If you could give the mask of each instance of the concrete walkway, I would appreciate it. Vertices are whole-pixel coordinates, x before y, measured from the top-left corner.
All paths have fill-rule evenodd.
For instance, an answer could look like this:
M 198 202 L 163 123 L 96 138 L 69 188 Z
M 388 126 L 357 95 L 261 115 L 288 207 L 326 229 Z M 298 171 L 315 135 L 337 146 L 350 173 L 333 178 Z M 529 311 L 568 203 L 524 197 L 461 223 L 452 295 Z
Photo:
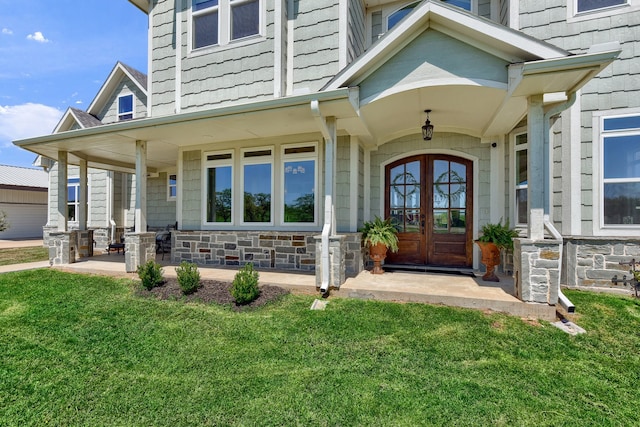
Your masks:
M 520 317 L 535 318 L 553 321 L 556 317 L 555 307 L 541 304 L 525 304 L 513 296 L 513 278 L 502 276 L 499 283 L 485 282 L 480 278 L 460 275 L 435 273 L 411 272 L 387 272 L 382 275 L 373 275 L 368 271 L 364 271 L 356 277 L 350 278 L 337 290 L 332 290 L 329 298 L 343 297 L 400 302 L 411 302 L 436 304 L 482 310 L 503 312 Z M 53 267 L 60 270 L 77 273 L 107 275 L 138 280 L 137 274 L 125 272 L 124 255 L 113 253 L 109 255 L 101 255 L 81 260 L 73 264 Z M 320 296 L 315 283 L 315 275 L 285 272 L 260 271 L 260 283 L 276 285 L 297 293 L 302 293 Z M 198 267 L 203 279 L 226 281 L 232 281 L 239 269 L 219 267 Z M 49 262 L 43 262 L 0 267 L 0 272 L 49 267 Z M 157 260 L 163 267 L 165 277 L 176 277 L 175 265 L 157 255 Z

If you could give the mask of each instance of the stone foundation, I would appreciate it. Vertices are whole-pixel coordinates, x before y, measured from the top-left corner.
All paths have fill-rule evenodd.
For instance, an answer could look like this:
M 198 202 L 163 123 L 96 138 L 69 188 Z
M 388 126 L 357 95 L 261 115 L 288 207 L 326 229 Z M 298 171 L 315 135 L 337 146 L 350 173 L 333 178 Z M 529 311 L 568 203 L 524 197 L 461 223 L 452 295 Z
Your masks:
M 343 235 L 329 236 L 329 276 L 328 278 L 329 288 L 339 288 L 341 284 L 345 282 L 346 278 L 345 268 L 346 236 Z M 317 256 L 315 265 L 316 271 L 316 287 L 320 288 L 324 279 L 322 267 L 322 235 L 317 235 L 313 238 L 315 239 Z
M 630 278 L 629 266 L 620 265 L 620 262 L 627 263 L 633 259 L 640 262 L 640 239 L 613 237 L 567 237 L 564 241 L 564 254 L 562 278 L 563 283 L 570 287 L 587 289 L 602 288 L 617 289 L 621 290 L 630 289 L 629 285 L 625 285 L 621 283 L 616 284 L 611 281 L 615 274 L 619 278 L 626 274 Z
M 242 266 L 251 262 L 257 268 L 290 271 L 315 272 L 320 251 L 316 243 L 317 232 L 299 232 L 235 231 L 172 231 L 172 262 L 179 263 L 184 260 L 201 265 L 222 266 Z M 362 271 L 361 233 L 348 233 L 340 236 L 343 240 L 343 269 L 346 275 L 355 275 Z
M 78 249 L 77 257 L 83 258 L 92 257 L 94 248 L 93 244 L 94 240 L 93 238 L 94 232 L 93 230 L 86 230 L 84 231 L 77 231 L 77 235 L 78 241 L 77 245 Z

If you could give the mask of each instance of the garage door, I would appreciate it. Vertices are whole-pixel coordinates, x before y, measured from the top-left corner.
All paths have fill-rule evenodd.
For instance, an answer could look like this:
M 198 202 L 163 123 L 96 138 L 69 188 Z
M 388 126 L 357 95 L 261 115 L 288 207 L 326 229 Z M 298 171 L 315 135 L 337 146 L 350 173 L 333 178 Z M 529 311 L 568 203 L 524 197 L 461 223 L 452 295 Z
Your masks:
M 7 215 L 10 228 L 3 232 L 0 232 L 0 239 L 42 238 L 43 234 L 43 227 L 47 221 L 47 205 L 21 204 L 0 204 L 0 210 L 4 211 Z

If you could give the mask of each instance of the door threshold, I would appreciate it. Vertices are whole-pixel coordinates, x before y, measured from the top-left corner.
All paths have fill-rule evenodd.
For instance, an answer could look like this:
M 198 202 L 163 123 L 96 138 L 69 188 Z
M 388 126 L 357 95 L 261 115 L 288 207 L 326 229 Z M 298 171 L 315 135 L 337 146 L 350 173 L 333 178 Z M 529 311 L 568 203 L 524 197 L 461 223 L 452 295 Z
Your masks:
M 384 263 L 383 268 L 387 271 L 401 271 L 422 272 L 464 275 L 472 277 L 476 277 L 474 273 L 473 269 L 465 267 L 454 267 L 440 266 L 420 265 L 396 264 L 390 264 Z

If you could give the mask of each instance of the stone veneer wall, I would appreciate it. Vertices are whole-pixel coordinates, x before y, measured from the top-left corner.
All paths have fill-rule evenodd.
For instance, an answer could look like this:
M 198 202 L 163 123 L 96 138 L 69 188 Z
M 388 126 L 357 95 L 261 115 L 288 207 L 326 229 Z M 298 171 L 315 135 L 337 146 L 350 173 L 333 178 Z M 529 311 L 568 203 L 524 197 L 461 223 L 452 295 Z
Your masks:
M 630 266 L 620 265 L 620 261 L 626 263 L 633 260 L 640 261 L 640 239 L 615 237 L 566 237 L 564 241 L 564 252 L 562 281 L 566 286 L 586 289 L 597 288 L 629 289 L 629 285 L 625 285 L 621 283 L 615 284 L 611 281 L 615 274 L 621 279 L 625 273 L 629 279 Z
M 319 254 L 316 249 L 316 242 L 317 232 L 298 232 L 236 231 L 173 231 L 172 236 L 172 261 L 178 263 L 184 260 L 202 265 L 223 266 L 242 266 L 251 262 L 259 268 L 295 271 L 305 271 L 314 272 L 316 268 L 316 255 Z M 343 234 L 345 243 L 344 264 L 345 274 L 354 275 L 363 270 L 362 262 L 360 233 Z

